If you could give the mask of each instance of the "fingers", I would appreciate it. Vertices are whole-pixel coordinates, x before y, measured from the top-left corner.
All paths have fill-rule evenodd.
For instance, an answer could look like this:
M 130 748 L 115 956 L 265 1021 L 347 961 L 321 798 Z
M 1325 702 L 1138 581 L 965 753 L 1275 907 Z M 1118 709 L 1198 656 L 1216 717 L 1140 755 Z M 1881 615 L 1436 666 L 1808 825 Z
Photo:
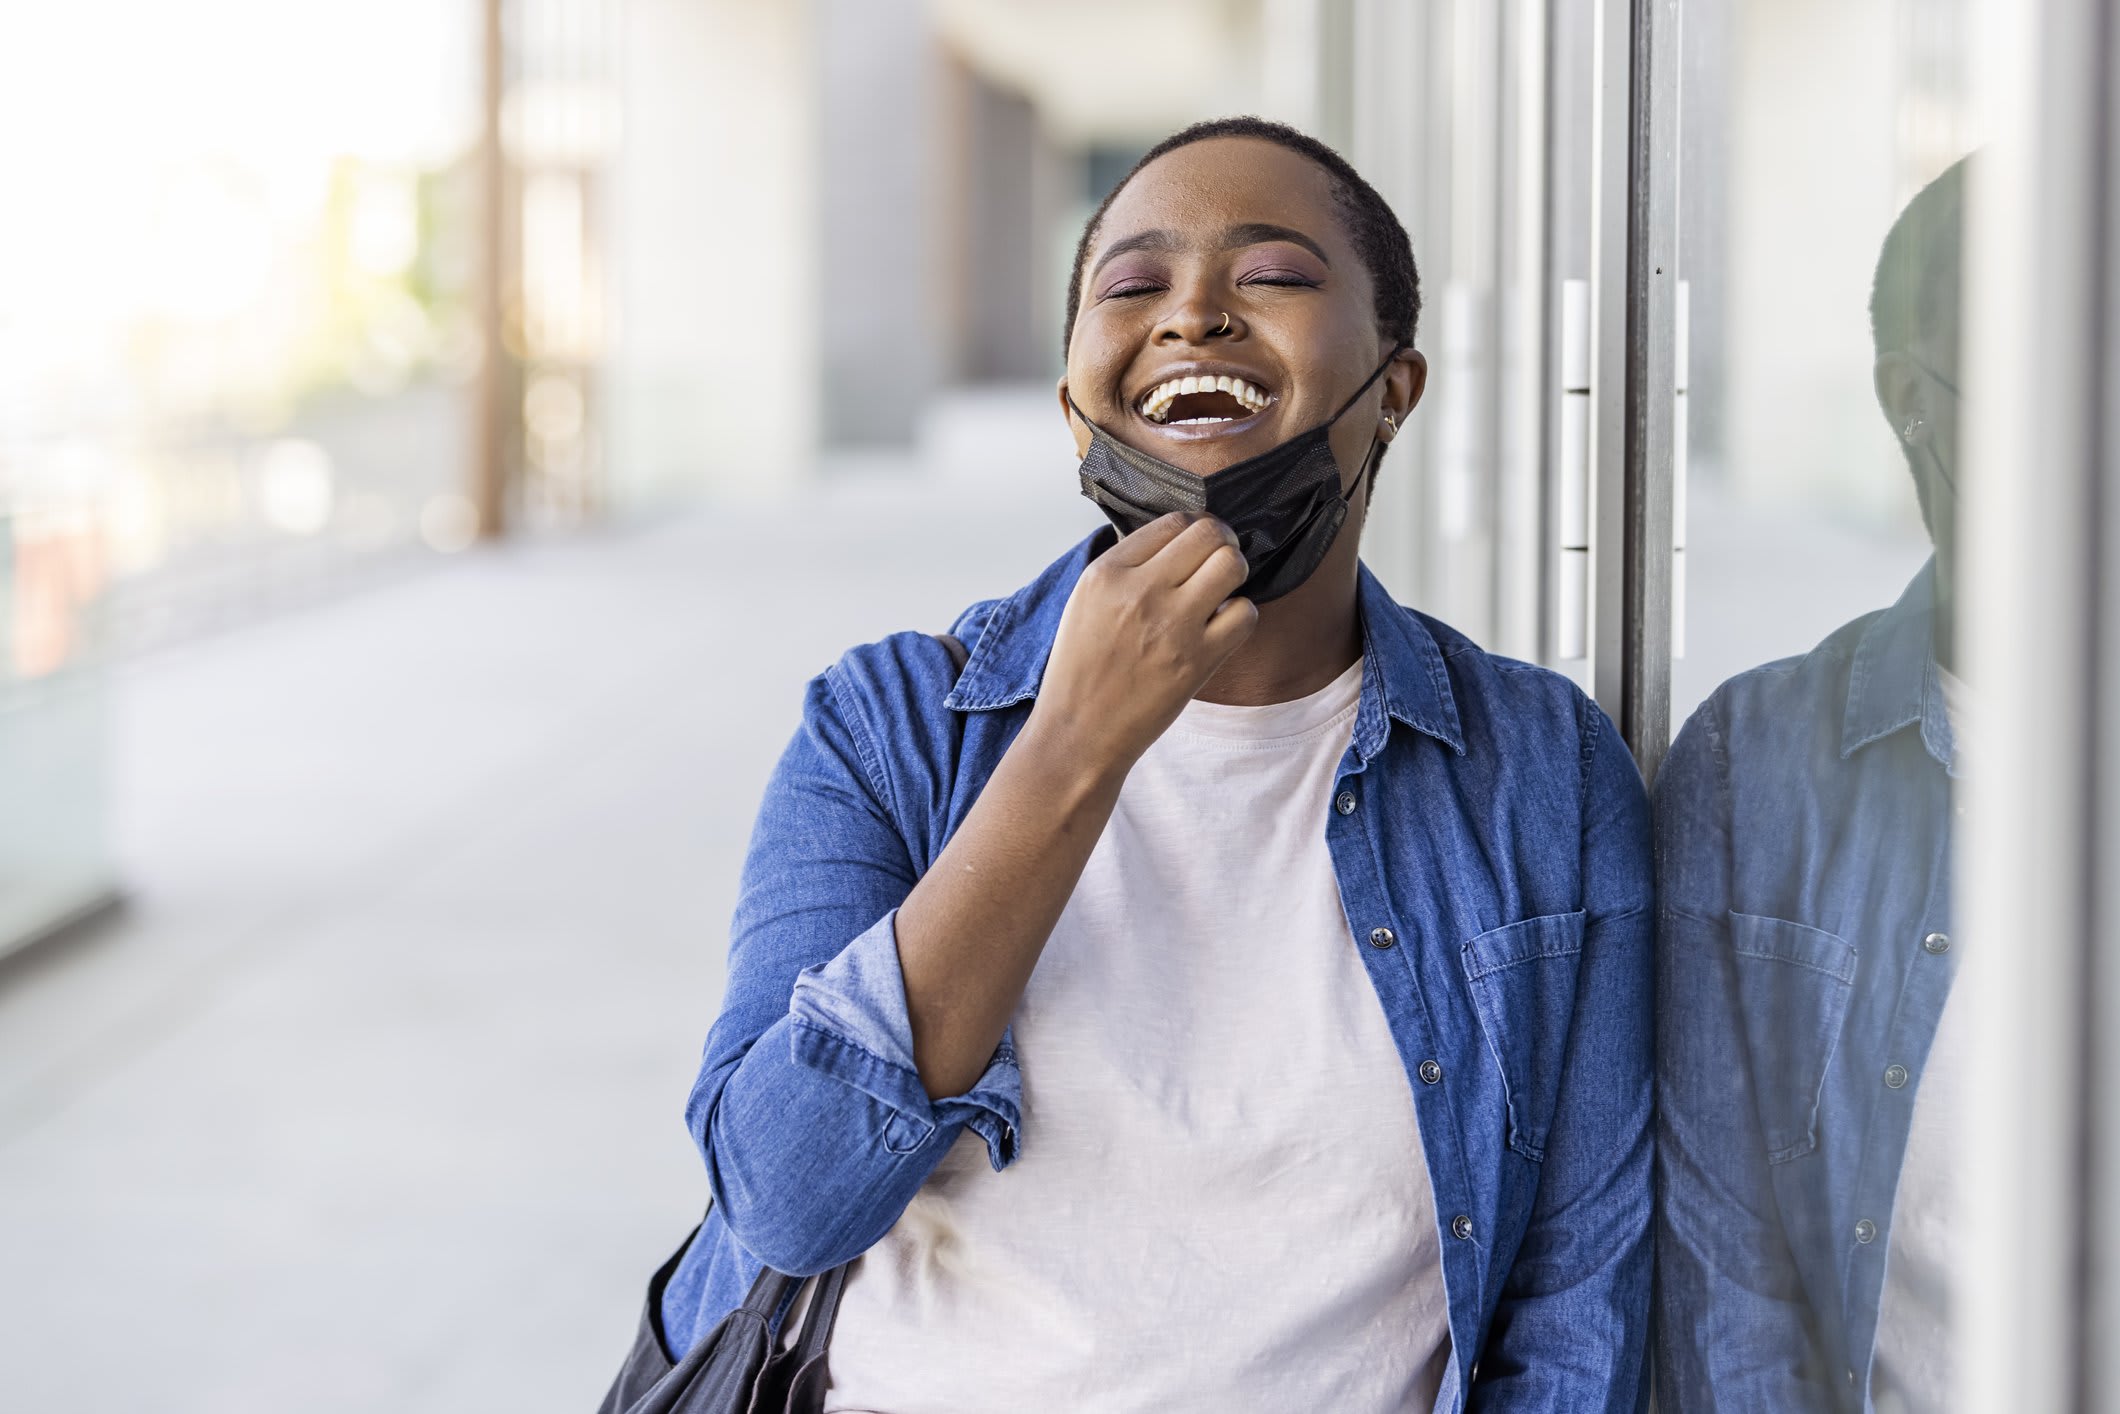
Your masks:
M 1188 525 L 1161 550 L 1148 567 L 1159 582 L 1174 587 L 1185 586 L 1220 558 L 1226 562 L 1231 559 L 1240 567 L 1244 564 L 1236 534 L 1224 523 L 1211 517 L 1201 517 Z
M 1205 518 L 1192 524 L 1157 557 L 1150 570 L 1167 576 L 1179 603 L 1185 604 L 1196 622 L 1203 622 L 1247 580 L 1250 571 L 1235 534 L 1224 522 Z
M 1122 537 L 1102 558 L 1118 566 L 1130 567 L 1146 563 L 1177 538 L 1191 523 L 1182 512 L 1170 512 Z
M 1224 543 L 1216 546 L 1175 590 L 1180 601 L 1188 604 L 1201 620 L 1238 590 L 1249 576 L 1249 566 L 1236 546 Z

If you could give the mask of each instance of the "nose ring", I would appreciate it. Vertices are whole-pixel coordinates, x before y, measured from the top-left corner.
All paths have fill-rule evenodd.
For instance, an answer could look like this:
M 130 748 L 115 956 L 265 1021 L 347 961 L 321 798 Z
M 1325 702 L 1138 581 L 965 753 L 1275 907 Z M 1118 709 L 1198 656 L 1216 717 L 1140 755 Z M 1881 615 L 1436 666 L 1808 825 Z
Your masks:
M 1230 317 L 1225 311 L 1222 316 L 1222 326 L 1210 332 L 1217 334 L 1222 334 L 1229 332 L 1230 322 Z

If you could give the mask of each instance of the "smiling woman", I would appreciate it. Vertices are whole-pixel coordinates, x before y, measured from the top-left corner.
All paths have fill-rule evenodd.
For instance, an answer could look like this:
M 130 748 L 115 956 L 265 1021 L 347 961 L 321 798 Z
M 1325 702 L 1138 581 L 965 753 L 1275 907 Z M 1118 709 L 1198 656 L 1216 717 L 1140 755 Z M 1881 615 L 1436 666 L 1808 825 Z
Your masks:
M 1278 124 L 1236 118 L 1183 131 L 1148 154 L 1087 226 L 1071 294 L 1061 403 L 1081 452 L 1083 488 L 1114 521 L 1014 594 L 969 607 L 954 626 L 967 654 L 912 632 L 854 649 L 811 683 L 803 723 L 766 792 L 735 917 L 727 993 L 687 1112 L 715 1197 L 707 1222 L 651 1293 L 648 1327 L 607 1408 L 693 1378 L 764 1312 L 792 1339 L 773 1274 L 835 1273 L 811 1303 L 835 1314 L 789 1354 L 812 1361 L 789 1406 L 847 1411 L 1496 1408 L 1635 1409 L 1641 1393 L 1649 1282 L 1649 849 L 1641 779 L 1605 715 L 1562 676 L 1489 655 L 1446 625 L 1395 604 L 1360 563 L 1360 529 L 1378 462 L 1423 393 L 1417 276 L 1405 233 L 1372 188 L 1327 147 Z

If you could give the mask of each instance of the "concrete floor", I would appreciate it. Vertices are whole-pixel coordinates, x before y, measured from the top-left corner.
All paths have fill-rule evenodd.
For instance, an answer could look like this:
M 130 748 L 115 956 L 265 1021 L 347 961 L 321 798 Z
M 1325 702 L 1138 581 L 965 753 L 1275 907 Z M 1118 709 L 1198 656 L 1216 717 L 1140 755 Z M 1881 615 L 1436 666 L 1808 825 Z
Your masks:
M 721 987 L 721 957 L 740 855 L 763 778 L 796 722 L 803 681 L 849 644 L 902 627 L 944 629 L 964 603 L 1014 587 L 1097 522 L 1063 474 L 1026 494 L 962 482 L 873 480 L 775 506 L 733 509 L 649 528 L 471 554 L 426 573 L 125 666 L 114 681 L 114 815 L 130 908 L 111 924 L 0 970 L 0 1409 L 179 1414 L 591 1410 L 629 1342 L 647 1276 L 697 1217 L 706 1190 L 680 1112 Z

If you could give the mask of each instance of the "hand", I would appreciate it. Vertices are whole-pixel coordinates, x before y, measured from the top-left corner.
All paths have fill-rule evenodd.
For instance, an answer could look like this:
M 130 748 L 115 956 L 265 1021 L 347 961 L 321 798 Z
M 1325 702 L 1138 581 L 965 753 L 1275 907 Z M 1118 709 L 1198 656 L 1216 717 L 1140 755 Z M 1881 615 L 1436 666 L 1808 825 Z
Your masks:
M 1173 722 L 1186 704 L 1255 628 L 1258 610 L 1250 600 L 1232 596 L 1250 572 L 1233 531 L 1211 516 L 1191 520 L 1175 511 L 1133 532 L 1086 567 L 1066 604 L 1028 730 L 1062 742 L 1077 762 L 1124 772 Z

